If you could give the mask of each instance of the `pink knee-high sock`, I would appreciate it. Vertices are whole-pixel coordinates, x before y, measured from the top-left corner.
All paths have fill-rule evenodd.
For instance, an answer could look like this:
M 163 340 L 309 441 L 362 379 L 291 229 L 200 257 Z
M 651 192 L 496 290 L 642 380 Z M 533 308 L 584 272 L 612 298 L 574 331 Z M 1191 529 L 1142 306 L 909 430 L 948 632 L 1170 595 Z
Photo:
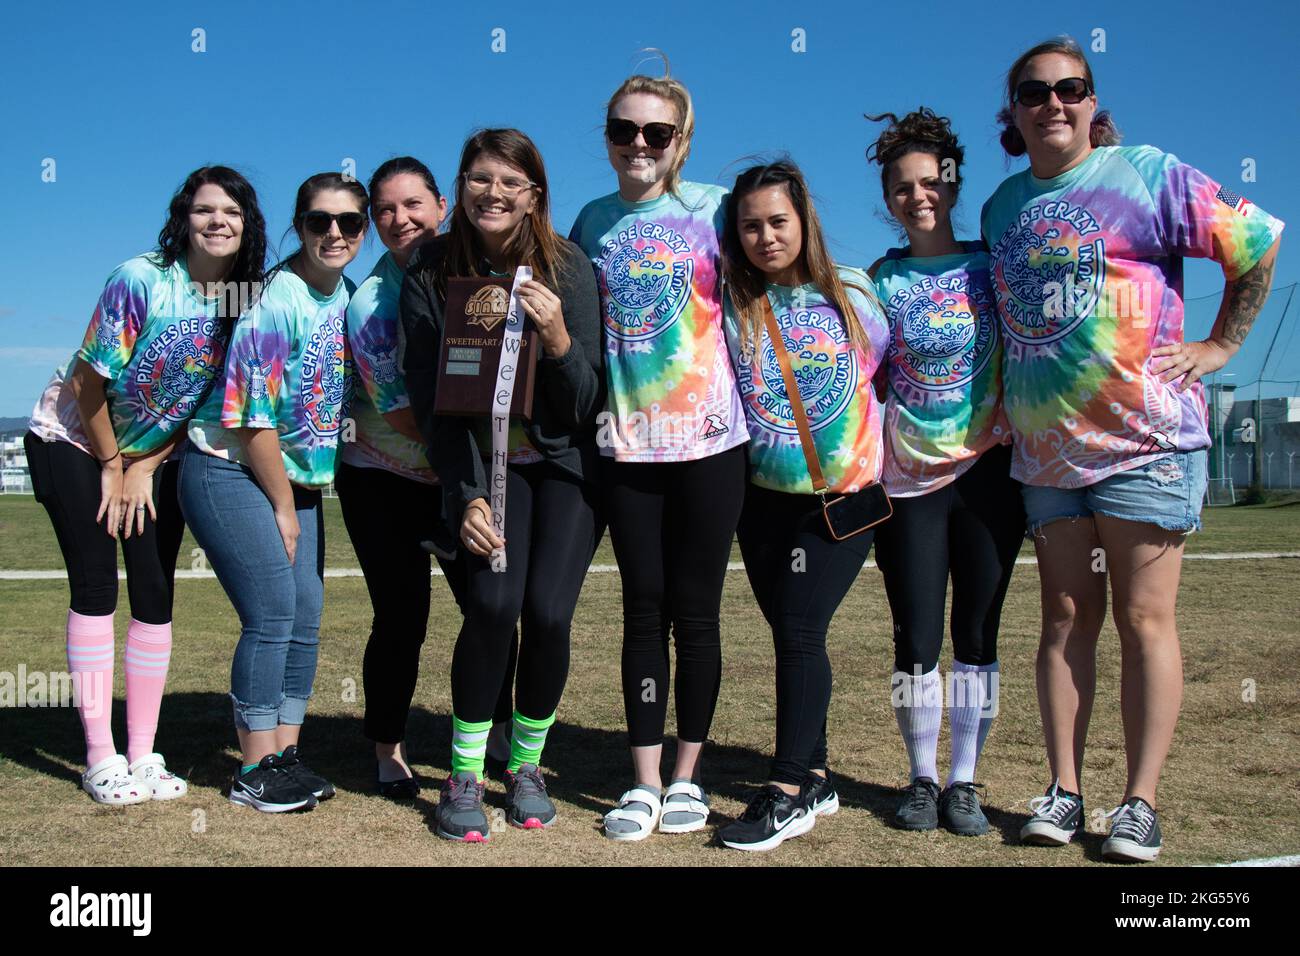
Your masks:
M 69 672 L 73 675 L 77 692 L 77 708 L 83 725 L 87 748 L 87 767 L 93 767 L 101 761 L 116 754 L 111 727 L 114 658 L 115 650 L 113 614 L 89 616 L 69 610 L 67 626 L 67 648 Z
M 128 740 L 128 760 L 133 762 L 153 752 L 161 702 L 168 671 L 172 641 L 171 623 L 156 625 L 147 624 L 132 618 L 128 628 L 124 661 L 125 673 Z

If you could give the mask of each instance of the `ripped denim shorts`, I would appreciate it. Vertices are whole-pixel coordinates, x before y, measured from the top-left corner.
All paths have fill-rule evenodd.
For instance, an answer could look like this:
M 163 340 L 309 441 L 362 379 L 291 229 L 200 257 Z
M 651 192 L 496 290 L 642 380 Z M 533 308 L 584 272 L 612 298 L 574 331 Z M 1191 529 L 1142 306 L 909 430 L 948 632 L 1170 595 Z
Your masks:
M 1032 538 L 1046 525 L 1057 520 L 1099 514 L 1124 520 L 1154 524 L 1166 530 L 1189 534 L 1202 528 L 1200 514 L 1207 487 L 1208 448 L 1165 456 L 1134 469 L 1111 475 L 1093 484 L 1073 489 L 1023 485 L 1028 536 Z

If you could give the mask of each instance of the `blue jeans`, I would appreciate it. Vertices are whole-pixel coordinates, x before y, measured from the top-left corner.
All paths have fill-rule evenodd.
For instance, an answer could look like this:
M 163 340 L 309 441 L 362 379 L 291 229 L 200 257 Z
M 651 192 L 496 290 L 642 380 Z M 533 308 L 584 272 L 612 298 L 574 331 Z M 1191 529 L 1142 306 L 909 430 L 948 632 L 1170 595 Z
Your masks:
M 240 617 L 242 631 L 231 667 L 231 692 L 236 728 L 246 731 L 272 731 L 279 725 L 302 725 L 316 672 L 323 595 L 324 541 L 320 491 L 294 487 L 295 506 L 301 530 L 294 564 L 290 564 L 274 516 L 272 505 L 248 467 L 189 448 L 181 461 L 179 498 L 184 517 Z

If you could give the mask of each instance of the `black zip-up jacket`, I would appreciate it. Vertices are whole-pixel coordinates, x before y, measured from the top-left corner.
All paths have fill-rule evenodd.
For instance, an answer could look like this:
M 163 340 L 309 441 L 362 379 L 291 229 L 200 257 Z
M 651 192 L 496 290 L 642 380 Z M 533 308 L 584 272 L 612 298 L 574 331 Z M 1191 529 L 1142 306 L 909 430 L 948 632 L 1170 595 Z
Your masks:
M 530 443 L 546 460 L 573 477 L 593 483 L 597 480 L 596 418 L 605 404 L 604 343 L 597 288 L 592 263 L 576 244 L 561 239 L 563 257 L 557 278 L 564 322 L 572 342 L 569 351 L 555 359 L 543 352 L 539 358 L 532 421 L 523 424 Z M 416 423 L 426 441 L 430 463 L 442 484 L 445 516 L 452 530 L 459 529 L 466 506 L 476 498 L 489 498 L 487 469 L 475 437 L 475 418 L 433 414 L 444 325 L 444 299 L 435 288 L 434 276 L 447 248 L 447 236 L 439 236 L 421 246 L 410 259 L 400 295 L 399 358 Z

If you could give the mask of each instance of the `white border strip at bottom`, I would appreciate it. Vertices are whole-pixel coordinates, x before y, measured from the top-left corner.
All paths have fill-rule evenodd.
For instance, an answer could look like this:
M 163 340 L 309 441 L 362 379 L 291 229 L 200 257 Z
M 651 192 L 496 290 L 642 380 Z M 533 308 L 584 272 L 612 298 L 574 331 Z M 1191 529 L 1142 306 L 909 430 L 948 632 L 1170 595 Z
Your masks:
M 1216 865 L 1223 867 L 1300 867 L 1300 855 L 1289 855 L 1276 857 L 1251 859 Z

